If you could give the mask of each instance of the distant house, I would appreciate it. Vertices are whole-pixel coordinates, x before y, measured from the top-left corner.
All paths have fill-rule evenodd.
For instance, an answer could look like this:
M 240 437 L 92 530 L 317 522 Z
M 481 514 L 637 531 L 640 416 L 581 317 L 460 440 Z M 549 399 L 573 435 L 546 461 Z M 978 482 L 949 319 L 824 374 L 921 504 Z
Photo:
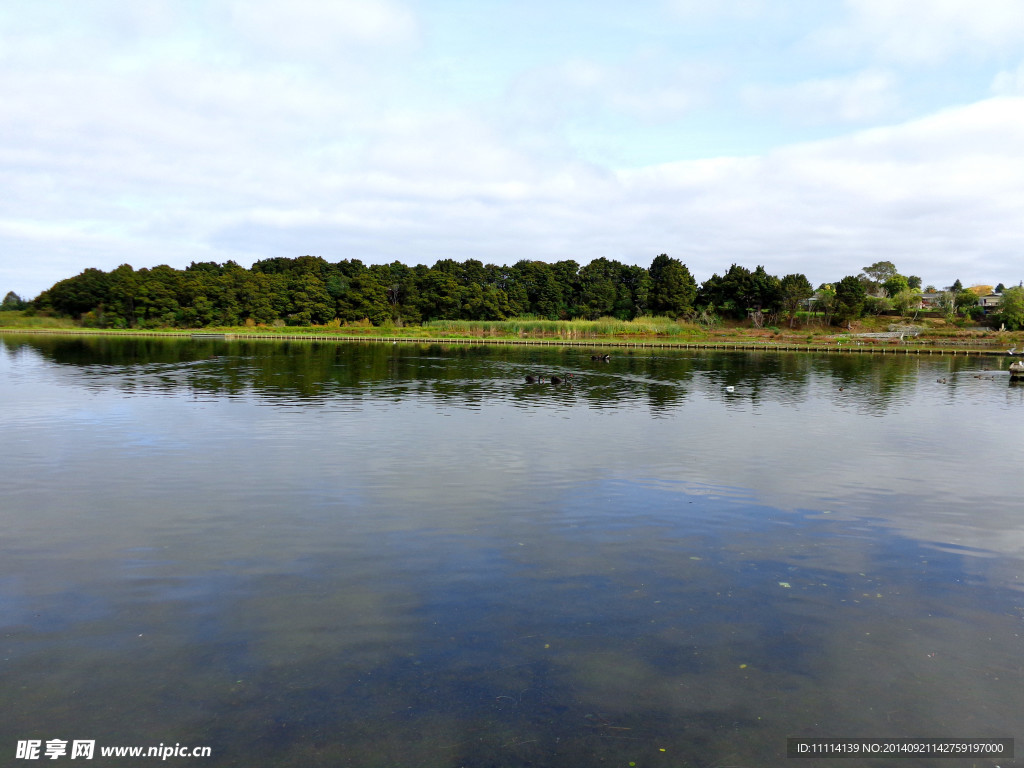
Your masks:
M 940 306 L 942 294 L 938 292 L 933 293 L 925 293 L 921 294 L 921 307 L 924 309 L 934 308 Z
M 993 293 L 979 297 L 978 304 L 983 310 L 986 315 L 992 312 L 997 311 L 1002 299 L 1002 294 L 998 293 Z

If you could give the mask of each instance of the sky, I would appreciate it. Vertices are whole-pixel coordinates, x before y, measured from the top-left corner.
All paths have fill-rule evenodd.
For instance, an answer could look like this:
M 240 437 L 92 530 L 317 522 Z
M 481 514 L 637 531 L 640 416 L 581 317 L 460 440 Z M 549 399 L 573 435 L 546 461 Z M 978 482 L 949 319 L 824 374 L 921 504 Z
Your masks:
M 522 259 L 590 261 L 602 257 L 647 267 L 660 252 L 679 258 L 700 282 L 736 263 L 775 274 L 804 273 L 817 287 L 886 259 L 927 285 L 1019 283 L 1024 277 L 1024 11 L 1021 0 L 560 0 L 46 0 L 0 0 L 0 290 L 28 298 L 85 269 L 233 260 L 246 267 L 262 258 L 302 256 L 430 265 L 442 258 L 511 265 Z

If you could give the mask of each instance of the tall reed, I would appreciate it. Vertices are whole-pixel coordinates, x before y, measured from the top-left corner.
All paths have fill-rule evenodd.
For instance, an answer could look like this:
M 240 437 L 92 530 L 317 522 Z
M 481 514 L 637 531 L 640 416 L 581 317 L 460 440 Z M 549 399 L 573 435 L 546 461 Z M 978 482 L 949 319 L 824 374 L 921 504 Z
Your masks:
M 501 321 L 436 320 L 424 323 L 423 327 L 433 334 L 460 337 L 494 337 L 572 339 L 598 339 L 604 337 L 632 337 L 643 336 L 680 337 L 701 335 L 702 331 L 698 326 L 664 317 L 643 316 L 629 321 L 606 317 L 595 320 L 552 320 L 529 317 L 522 317 Z

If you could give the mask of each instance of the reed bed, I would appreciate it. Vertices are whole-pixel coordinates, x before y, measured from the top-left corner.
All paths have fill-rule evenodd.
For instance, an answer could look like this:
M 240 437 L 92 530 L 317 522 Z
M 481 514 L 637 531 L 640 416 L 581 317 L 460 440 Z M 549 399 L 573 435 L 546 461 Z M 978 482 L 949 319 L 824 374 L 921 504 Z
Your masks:
M 18 328 L 37 329 L 41 328 L 64 329 L 76 329 L 79 325 L 69 318 L 59 318 L 41 315 L 26 315 L 23 311 L 17 310 L 0 311 L 0 327 L 7 328 Z
M 422 327 L 433 334 L 454 337 L 472 337 L 560 339 L 572 340 L 579 339 L 658 337 L 684 338 L 702 336 L 703 332 L 698 326 L 663 317 L 644 316 L 628 321 L 607 317 L 596 320 L 554 320 L 524 317 L 501 321 L 481 321 L 441 320 L 424 323 Z

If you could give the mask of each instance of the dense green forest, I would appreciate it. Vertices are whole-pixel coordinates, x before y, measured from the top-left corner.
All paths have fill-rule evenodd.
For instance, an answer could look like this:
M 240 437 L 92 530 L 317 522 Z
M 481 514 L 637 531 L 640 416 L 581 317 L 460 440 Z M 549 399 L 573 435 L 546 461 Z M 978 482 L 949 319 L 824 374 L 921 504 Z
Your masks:
M 550 319 L 595 319 L 607 316 L 627 321 L 647 314 L 706 321 L 722 318 L 751 319 L 757 326 L 791 320 L 809 297 L 828 322 L 847 322 L 867 312 L 899 310 L 920 298 L 920 278 L 900 276 L 891 262 L 878 262 L 857 276 L 848 276 L 814 290 L 804 274 L 769 275 L 761 265 L 752 271 L 736 264 L 698 286 L 685 263 L 661 253 L 647 269 L 599 257 L 582 267 L 572 259 L 553 263 L 523 260 L 510 267 L 467 261 L 441 260 L 431 267 L 401 264 L 367 265 L 356 259 L 331 263 L 321 257 L 275 258 L 258 261 L 248 270 L 235 263 L 194 262 L 182 271 L 165 265 L 137 270 L 126 264 L 108 272 L 92 268 L 57 283 L 29 303 L 9 293 L 4 308 L 27 307 L 29 311 L 71 317 L 90 327 L 131 328 L 263 325 L 321 325 L 366 322 L 376 325 L 416 324 L 433 320 L 498 320 L 527 316 Z M 976 297 L 958 286 L 948 290 L 951 311 L 967 308 Z

